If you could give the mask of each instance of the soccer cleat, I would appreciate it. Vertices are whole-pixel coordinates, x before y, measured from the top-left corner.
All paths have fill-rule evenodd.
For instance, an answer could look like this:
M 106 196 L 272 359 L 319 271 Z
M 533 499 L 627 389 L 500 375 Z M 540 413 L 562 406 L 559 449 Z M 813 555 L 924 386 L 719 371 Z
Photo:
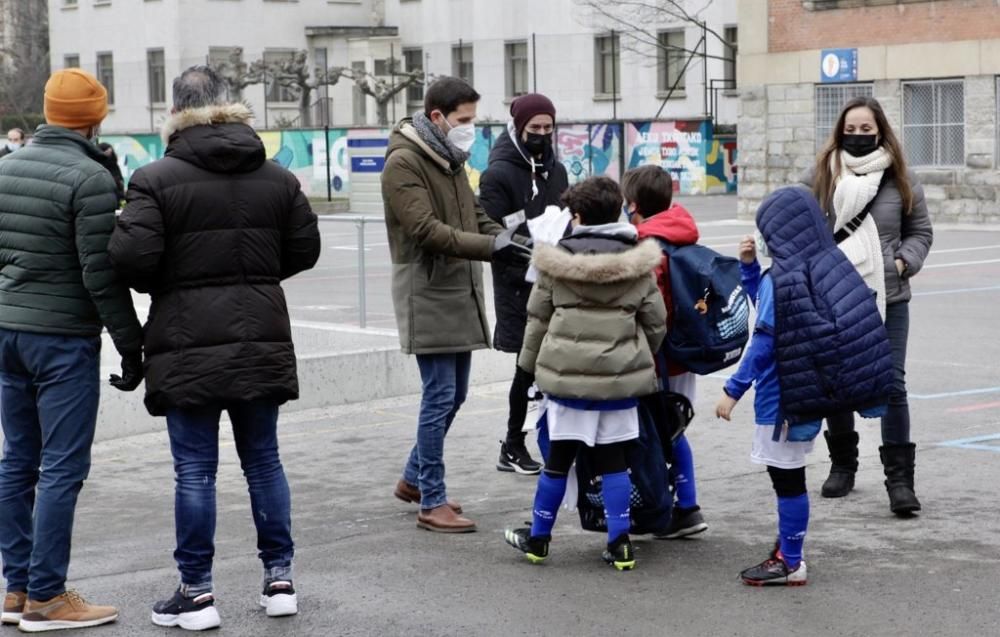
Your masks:
M 210 592 L 204 593 L 191 598 L 184 596 L 178 589 L 170 599 L 158 602 L 154 606 L 151 618 L 155 625 L 167 627 L 172 627 L 176 626 L 186 630 L 198 631 L 219 627 L 222 621 L 214 604 L 214 595 Z
M 293 584 L 290 580 L 277 580 L 266 583 L 258 604 L 265 609 L 268 617 L 278 617 L 289 616 L 297 614 L 297 598 Z
M 496 465 L 497 471 L 508 472 L 513 472 L 524 475 L 535 475 L 541 472 L 542 465 L 536 461 L 532 459 L 524 443 L 512 442 L 502 442 L 499 457 Z
M 614 541 L 608 545 L 602 556 L 605 562 L 613 566 L 619 571 L 631 570 L 635 568 L 635 563 L 634 550 L 627 534 L 623 534 Z
M 759 564 L 744 570 L 740 574 L 743 583 L 752 586 L 801 586 L 807 584 L 807 569 L 805 561 L 801 561 L 795 569 L 790 570 L 779 550 L 775 550 L 768 559 Z
M 704 519 L 699 507 L 696 506 L 688 509 L 675 508 L 669 526 L 661 533 L 654 533 L 654 537 L 658 539 L 678 539 L 698 534 L 708 529 L 708 526 Z
M 530 533 L 530 527 L 514 529 L 505 529 L 505 539 L 507 543 L 525 554 L 527 560 L 533 564 L 541 564 L 548 556 L 550 538 L 544 537 L 532 537 Z

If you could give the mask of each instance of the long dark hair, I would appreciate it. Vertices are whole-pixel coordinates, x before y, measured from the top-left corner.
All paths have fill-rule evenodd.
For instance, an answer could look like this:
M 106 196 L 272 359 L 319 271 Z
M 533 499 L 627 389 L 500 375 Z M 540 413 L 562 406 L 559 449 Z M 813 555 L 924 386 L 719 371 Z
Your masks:
M 879 102 L 871 97 L 857 97 L 847 102 L 841 112 L 834 126 L 829 139 L 817 158 L 813 191 L 818 201 L 824 206 L 828 206 L 832 200 L 837 178 L 841 169 L 840 156 L 838 151 L 842 148 L 846 116 L 849 111 L 859 107 L 866 107 L 873 112 L 881 140 L 881 145 L 885 148 L 892 158 L 891 170 L 903 202 L 904 213 L 909 215 L 913 206 L 913 194 L 907 175 L 905 159 L 901 146 L 891 127 Z

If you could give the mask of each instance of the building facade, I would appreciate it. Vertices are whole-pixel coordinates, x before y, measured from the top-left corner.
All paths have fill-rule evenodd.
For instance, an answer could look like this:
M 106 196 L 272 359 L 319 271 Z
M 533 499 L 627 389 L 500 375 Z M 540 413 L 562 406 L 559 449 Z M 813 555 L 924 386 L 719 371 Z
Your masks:
M 742 0 L 739 17 L 740 42 L 739 187 L 741 216 L 752 217 L 762 199 L 776 188 L 794 183 L 813 165 L 845 101 L 858 95 L 878 98 L 903 145 L 908 164 L 921 178 L 931 213 L 939 222 L 1000 222 L 1000 110 L 1000 3 L 996 0 Z
M 480 120 L 505 121 L 513 97 L 536 90 L 551 95 L 563 120 L 654 119 L 682 120 L 712 116 L 717 123 L 734 125 L 737 115 L 735 50 L 739 44 L 735 0 L 690 3 L 693 14 L 687 19 L 663 13 L 652 0 L 643 20 L 635 20 L 634 10 L 594 10 L 595 3 L 584 0 L 461 0 L 211 0 L 49 0 L 52 68 L 79 66 L 95 73 L 109 87 L 114 105 L 103 128 L 108 133 L 156 130 L 169 109 L 170 80 L 188 66 L 209 61 L 215 64 L 287 61 L 304 50 L 310 85 L 307 96 L 270 78 L 243 87 L 238 94 L 253 106 L 259 126 L 272 128 L 290 125 L 381 125 L 410 113 L 420 106 L 424 89 L 418 83 L 379 101 L 359 90 L 351 78 L 338 79 L 337 67 L 363 72 L 391 89 L 406 72 L 417 70 L 433 75 L 460 75 L 470 80 L 482 94 Z

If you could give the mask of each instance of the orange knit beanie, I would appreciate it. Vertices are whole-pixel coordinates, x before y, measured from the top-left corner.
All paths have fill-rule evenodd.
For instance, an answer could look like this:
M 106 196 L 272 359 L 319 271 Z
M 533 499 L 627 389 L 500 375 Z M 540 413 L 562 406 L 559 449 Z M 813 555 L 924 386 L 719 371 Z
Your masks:
M 100 124 L 108 113 L 107 90 L 93 75 L 77 68 L 70 68 L 57 71 L 51 75 L 45 86 L 44 97 L 44 113 L 47 123 L 56 126 L 72 129 L 86 128 Z

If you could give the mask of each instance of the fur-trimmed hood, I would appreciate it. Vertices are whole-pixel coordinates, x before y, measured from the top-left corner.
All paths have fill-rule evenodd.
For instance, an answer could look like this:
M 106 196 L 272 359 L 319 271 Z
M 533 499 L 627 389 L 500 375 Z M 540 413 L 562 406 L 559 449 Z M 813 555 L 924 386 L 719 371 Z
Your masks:
M 630 249 L 615 253 L 589 254 L 583 253 L 573 254 L 558 246 L 538 245 L 534 248 L 532 262 L 539 272 L 555 279 L 580 283 L 611 284 L 634 280 L 650 275 L 662 259 L 662 251 L 655 241 L 647 240 Z
M 252 127 L 253 115 L 248 106 L 243 103 L 233 103 L 222 105 L 216 105 L 179 111 L 171 114 L 164 123 L 161 129 L 161 138 L 166 146 L 174 133 L 196 126 L 232 123 L 245 124 Z
M 241 102 L 186 110 L 172 114 L 164 124 L 162 135 L 167 145 L 165 156 L 183 160 L 212 172 L 225 174 L 246 173 L 256 170 L 267 160 L 263 143 L 251 127 L 252 114 L 249 108 Z

